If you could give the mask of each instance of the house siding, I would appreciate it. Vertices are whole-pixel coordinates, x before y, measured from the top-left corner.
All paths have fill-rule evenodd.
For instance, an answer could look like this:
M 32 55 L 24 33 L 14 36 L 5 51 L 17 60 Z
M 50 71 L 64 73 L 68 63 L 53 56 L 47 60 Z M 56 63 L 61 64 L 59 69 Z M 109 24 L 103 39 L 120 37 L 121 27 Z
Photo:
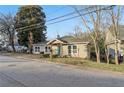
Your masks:
M 57 55 L 62 57 L 65 56 L 75 57 L 84 58 L 89 58 L 90 57 L 90 53 L 88 45 L 88 43 L 86 42 L 82 43 L 84 42 L 77 42 L 65 43 L 61 41 L 57 40 L 52 40 L 54 41 L 50 41 L 49 43 L 42 45 L 44 44 L 34 44 L 33 47 L 33 53 L 36 54 L 41 54 L 39 53 L 44 52 L 46 55 L 45 47 L 47 46 L 52 47 L 52 51 L 53 55 L 56 55 L 57 53 Z M 35 49 L 35 47 L 40 47 L 40 52 L 36 52 Z M 70 51 L 67 49 L 70 48 Z M 68 47 L 69 46 L 71 47 Z M 49 53 L 50 55 L 50 52 Z
M 89 58 L 90 54 L 90 52 L 89 47 L 85 44 L 72 44 L 77 46 L 77 53 L 71 53 L 71 57 L 76 57 L 85 58 Z M 65 55 L 69 55 L 68 50 L 68 46 L 70 45 L 64 45 L 63 48 L 63 57 Z M 72 51 L 73 51 L 73 50 L 72 49 Z
M 63 49 L 62 54 L 63 52 L 62 56 L 67 56 L 68 54 L 68 45 L 63 45 L 62 47 Z
M 53 45 L 52 47 L 53 55 L 56 55 L 57 53 L 57 46 Z
M 88 56 L 89 52 L 88 54 L 88 49 L 87 45 L 83 44 L 79 44 L 77 45 L 78 47 L 78 56 L 82 58 L 88 58 L 89 54 Z
M 50 50 L 47 50 L 47 53 L 45 50 L 46 45 L 42 45 L 36 44 L 38 45 L 33 45 L 33 54 L 40 54 L 42 52 L 45 54 L 50 54 Z M 39 47 L 41 49 L 37 52 L 35 51 L 35 47 Z

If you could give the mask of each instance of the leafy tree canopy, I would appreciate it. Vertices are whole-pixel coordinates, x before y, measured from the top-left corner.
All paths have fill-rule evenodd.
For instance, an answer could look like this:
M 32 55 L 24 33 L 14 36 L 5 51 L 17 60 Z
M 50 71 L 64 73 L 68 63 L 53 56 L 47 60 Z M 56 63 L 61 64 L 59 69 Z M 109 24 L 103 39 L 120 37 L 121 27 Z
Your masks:
M 46 30 L 45 21 L 46 17 L 42 7 L 37 5 L 31 5 L 27 6 L 24 6 L 20 7 L 17 13 L 15 18 L 16 20 L 16 24 L 15 26 L 18 33 L 19 42 L 21 45 L 25 45 L 28 46 L 29 42 L 28 35 L 29 37 L 29 34 L 30 30 L 33 34 L 33 43 L 36 43 L 41 42 L 46 40 Z

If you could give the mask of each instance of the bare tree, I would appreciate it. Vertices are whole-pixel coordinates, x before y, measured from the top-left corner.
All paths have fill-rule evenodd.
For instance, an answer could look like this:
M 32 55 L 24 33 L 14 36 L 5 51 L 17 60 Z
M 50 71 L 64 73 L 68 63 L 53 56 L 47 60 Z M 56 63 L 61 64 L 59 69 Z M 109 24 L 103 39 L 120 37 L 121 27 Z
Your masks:
M 113 35 L 115 39 L 115 64 L 119 65 L 117 64 L 119 64 L 118 57 L 119 53 L 118 46 L 118 38 L 117 38 L 119 33 L 118 30 L 119 25 L 121 17 L 122 17 L 122 11 L 123 7 L 121 6 L 117 6 L 110 11 L 111 23 L 112 23 L 110 29 L 110 30 Z
M 95 49 L 96 55 L 97 59 L 96 57 L 97 63 L 100 63 L 100 54 L 99 43 L 100 31 L 101 19 L 100 21 L 101 15 L 101 11 L 96 11 L 98 10 L 102 7 L 98 6 L 93 6 L 93 7 L 86 10 L 88 11 L 87 15 L 81 15 L 81 13 L 77 10 L 79 9 L 75 8 L 76 11 L 82 19 L 83 23 L 87 30 L 90 36 L 93 41 Z M 94 12 L 91 12 L 92 11 Z
M 107 32 L 106 28 L 102 33 L 103 36 L 102 37 L 104 45 L 105 53 L 107 63 L 108 65 L 110 60 L 109 59 L 109 53 L 108 48 L 106 44 L 106 30 Z M 105 27 L 106 27 L 106 26 L 105 25 Z
M 105 52 L 107 64 L 109 64 L 109 60 L 110 62 L 109 57 L 109 53 L 108 48 L 106 44 L 107 40 L 106 42 L 106 36 L 108 35 L 106 35 L 108 31 L 108 29 L 110 26 L 111 25 L 110 21 L 109 12 L 108 14 L 109 10 L 106 11 L 104 11 L 103 15 L 102 13 L 103 16 L 101 20 L 102 20 L 101 27 L 101 32 L 102 30 L 101 36 L 103 40 Z
M 83 33 L 81 28 L 79 26 L 75 26 L 73 36 L 74 34 L 74 37 L 78 38 L 82 38 Z
M 14 25 L 15 23 L 14 18 L 11 13 L 9 13 L 5 15 L 3 14 L 0 15 L 0 32 L 4 34 L 8 37 L 9 41 L 9 43 L 12 47 L 14 53 L 15 52 L 14 41 L 15 33 L 15 29 Z
M 74 29 L 72 33 L 69 33 L 69 35 L 74 37 L 75 38 L 88 40 L 86 39 L 90 37 L 87 36 L 89 36 L 87 32 L 83 31 L 81 27 L 77 25 L 74 27 Z
M 104 11 L 111 10 L 112 6 L 89 6 L 87 7 L 86 5 L 85 10 L 86 8 L 86 12 L 82 14 L 76 7 L 75 9 L 76 11 L 82 19 L 83 24 L 90 36 L 93 41 L 94 47 L 95 47 L 96 57 L 97 63 L 100 63 L 100 51 L 99 42 L 100 38 L 104 38 L 101 36 L 102 27 L 103 23 L 102 23 L 104 19 L 102 19 L 103 15 L 104 13 L 105 15 Z M 108 51 L 105 52 L 108 54 Z M 107 58 L 108 60 L 108 56 L 107 54 Z M 109 63 L 109 60 L 108 61 Z

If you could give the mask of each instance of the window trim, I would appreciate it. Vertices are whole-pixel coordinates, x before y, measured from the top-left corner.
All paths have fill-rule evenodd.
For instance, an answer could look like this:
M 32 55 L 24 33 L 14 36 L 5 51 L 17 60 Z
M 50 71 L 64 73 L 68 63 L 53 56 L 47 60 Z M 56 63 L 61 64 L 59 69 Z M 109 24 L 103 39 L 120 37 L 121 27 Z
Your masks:
M 77 53 L 77 45 L 73 45 L 73 53 Z M 75 47 L 75 48 L 74 49 L 74 47 Z
M 45 50 L 45 52 L 49 52 L 47 50 L 48 47 L 46 45 Z
M 40 47 L 39 46 L 35 46 L 34 50 L 35 48 L 35 52 L 40 52 Z
M 40 52 L 40 47 L 38 46 L 37 48 L 37 52 Z
M 72 52 L 72 45 L 68 45 L 68 53 L 71 54 Z
M 77 45 L 68 45 L 68 52 L 69 54 L 73 53 L 74 55 L 74 53 L 78 53 L 78 49 Z M 75 48 L 74 49 L 74 47 L 75 47 Z
M 37 52 L 37 46 L 35 46 L 35 52 Z

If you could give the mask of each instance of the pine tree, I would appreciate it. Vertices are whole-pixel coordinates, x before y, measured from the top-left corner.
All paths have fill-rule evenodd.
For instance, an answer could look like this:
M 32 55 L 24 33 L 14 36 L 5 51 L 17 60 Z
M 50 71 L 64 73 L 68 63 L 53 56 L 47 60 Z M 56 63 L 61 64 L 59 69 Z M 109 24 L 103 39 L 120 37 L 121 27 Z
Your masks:
M 20 45 L 23 45 L 28 46 L 30 53 L 32 53 L 32 44 L 35 43 L 41 42 L 46 40 L 46 32 L 45 19 L 46 17 L 42 7 L 37 5 L 27 5 L 29 6 L 24 6 L 20 7 L 17 13 L 15 18 L 16 20 L 16 24 L 15 26 L 18 33 L 18 36 L 19 40 L 18 40 Z

